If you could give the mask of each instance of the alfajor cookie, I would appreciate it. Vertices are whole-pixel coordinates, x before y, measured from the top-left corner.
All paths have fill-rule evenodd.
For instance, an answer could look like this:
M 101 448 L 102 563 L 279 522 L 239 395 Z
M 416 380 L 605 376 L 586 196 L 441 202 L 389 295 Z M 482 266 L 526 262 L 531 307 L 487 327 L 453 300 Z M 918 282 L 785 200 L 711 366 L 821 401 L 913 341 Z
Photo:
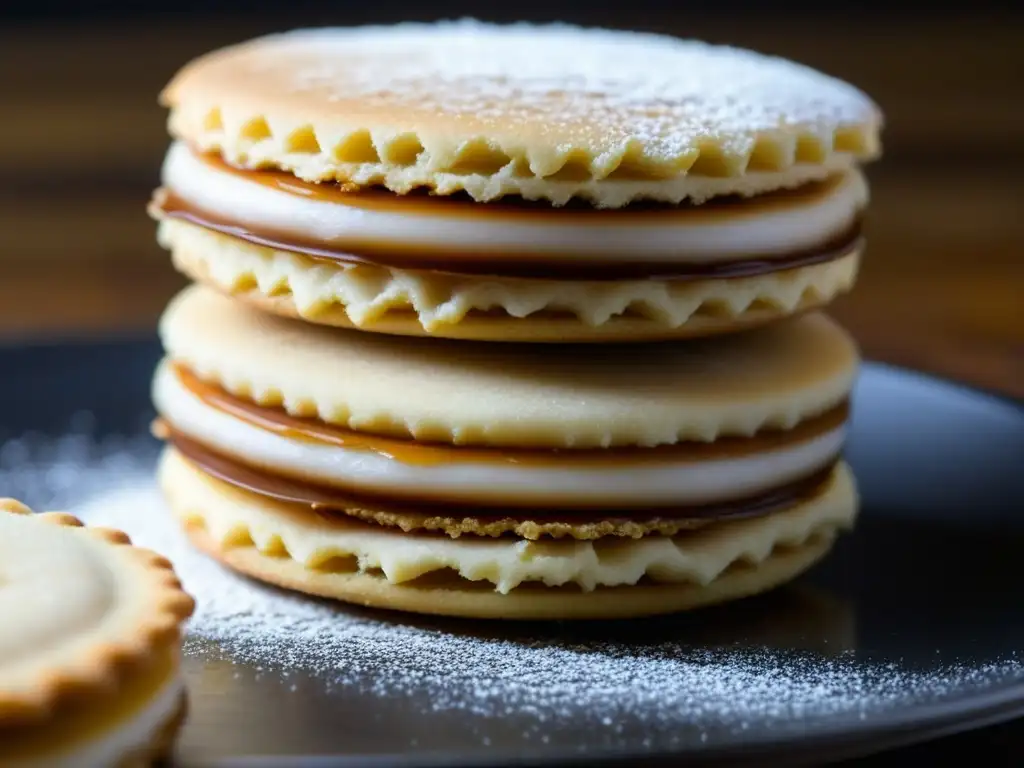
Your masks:
M 869 98 L 849 85 L 793 63 L 745 51 L 656 35 L 548 26 L 460 23 L 298 31 L 259 39 L 202 56 L 181 70 L 162 94 L 173 139 L 150 211 L 159 221 L 159 238 L 182 273 L 271 312 L 323 324 L 394 334 L 505 341 L 602 341 L 694 337 L 740 330 L 825 305 L 852 286 L 858 272 L 868 188 L 859 166 L 880 155 L 881 113 Z
M 579 345 L 500 345 L 397 337 L 325 328 L 269 315 L 195 285 L 174 298 L 160 324 L 166 355 L 154 378 L 155 432 L 167 442 L 159 479 L 172 508 L 198 545 L 241 572 L 298 590 L 369 605 L 452 615 L 517 618 L 591 618 L 652 614 L 700 606 L 762 591 L 796 576 L 824 555 L 839 532 L 853 525 L 857 509 L 856 487 L 841 457 L 858 353 L 847 333 L 816 312 L 751 332 L 683 344 Z
M 182 625 L 192 612 L 193 600 L 181 589 L 168 560 L 152 552 L 134 547 L 123 533 L 101 528 L 86 528 L 72 516 L 60 513 L 33 514 L 27 507 L 10 499 L 0 499 L 0 706 L 0 764 L 13 767 L 43 766 L 96 767 L 149 765 L 166 756 L 186 710 L 186 693 L 179 662 Z

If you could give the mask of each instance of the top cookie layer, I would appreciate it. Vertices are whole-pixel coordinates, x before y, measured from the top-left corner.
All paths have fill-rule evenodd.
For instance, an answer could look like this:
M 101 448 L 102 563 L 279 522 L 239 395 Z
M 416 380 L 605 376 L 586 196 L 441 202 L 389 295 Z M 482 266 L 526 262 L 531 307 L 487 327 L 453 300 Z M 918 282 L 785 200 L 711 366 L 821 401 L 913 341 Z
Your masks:
M 35 514 L 16 501 L 0 498 L 0 725 L 43 717 L 60 704 L 65 695 L 107 690 L 132 669 L 132 661 L 143 661 L 178 636 L 182 622 L 192 613 L 193 601 L 182 591 L 168 560 L 149 551 L 132 547 L 126 534 L 105 529 L 86 529 L 73 516 L 56 513 Z
M 336 180 L 359 186 L 382 184 L 400 194 L 422 186 L 443 194 L 464 190 L 480 202 L 510 194 L 562 203 L 579 196 L 601 206 L 618 207 L 636 199 L 700 201 L 719 194 L 752 194 L 803 183 L 879 155 L 882 115 L 869 98 L 852 86 L 798 64 L 742 50 L 658 35 L 552 26 L 499 26 L 467 22 L 296 31 L 255 40 L 208 54 L 185 66 L 162 93 L 162 102 L 171 108 L 170 132 L 202 148 L 219 150 L 230 161 L 249 167 L 281 167 L 308 181 Z
M 859 357 L 852 339 L 823 315 L 811 315 L 719 339 L 674 343 L 589 346 L 507 345 L 398 337 L 321 327 L 269 316 L 201 286 L 192 286 L 173 299 L 161 321 L 161 337 L 170 358 L 187 366 L 197 375 L 264 406 L 282 406 L 294 416 L 313 417 L 359 431 L 454 444 L 535 447 L 650 446 L 729 435 L 746 436 L 768 427 L 787 428 L 838 405 L 850 392 Z

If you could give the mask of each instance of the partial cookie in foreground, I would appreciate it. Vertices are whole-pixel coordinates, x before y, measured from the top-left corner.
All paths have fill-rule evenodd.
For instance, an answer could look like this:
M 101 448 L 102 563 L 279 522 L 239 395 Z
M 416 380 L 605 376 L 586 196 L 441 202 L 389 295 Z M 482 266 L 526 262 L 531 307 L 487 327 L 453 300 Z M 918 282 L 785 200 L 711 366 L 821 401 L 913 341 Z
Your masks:
M 28 508 L 12 499 L 0 499 L 0 698 L 0 764 L 13 768 L 44 765 L 89 768 L 151 765 L 167 755 L 186 710 L 186 693 L 180 669 L 181 630 L 193 609 L 193 600 L 182 590 L 169 562 L 153 552 L 133 547 L 125 534 L 103 528 L 86 528 L 72 516 L 60 513 L 32 514 Z
M 330 329 L 274 318 L 195 285 L 174 299 L 160 324 L 167 357 L 157 371 L 153 393 L 160 419 L 155 432 L 170 443 L 161 465 L 161 484 L 172 507 L 198 544 L 240 571 L 299 590 L 371 605 L 454 615 L 563 618 L 642 615 L 693 607 L 754 593 L 791 578 L 825 554 L 838 532 L 852 525 L 858 508 L 853 479 L 840 459 L 858 355 L 853 342 L 836 324 L 816 314 L 712 341 L 602 346 L 495 345 L 393 337 Z
M 507 341 L 604 341 L 695 337 L 741 330 L 824 305 L 853 286 L 858 270 L 868 189 L 858 166 L 879 156 L 881 115 L 870 99 L 849 85 L 789 62 L 748 52 L 659 36 L 564 27 L 498 26 L 468 23 L 303 31 L 263 38 L 209 54 L 184 67 L 164 92 L 174 139 L 150 213 L 160 220 L 159 238 L 182 273 L 266 310 L 318 323 L 392 334 Z

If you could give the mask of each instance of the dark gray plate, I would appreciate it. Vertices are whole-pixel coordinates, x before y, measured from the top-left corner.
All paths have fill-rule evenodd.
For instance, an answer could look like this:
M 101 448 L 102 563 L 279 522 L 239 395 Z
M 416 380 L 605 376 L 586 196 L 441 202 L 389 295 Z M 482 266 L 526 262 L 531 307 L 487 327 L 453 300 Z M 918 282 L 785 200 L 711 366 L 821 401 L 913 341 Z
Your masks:
M 497 683 L 509 686 L 509 672 L 459 658 L 423 671 L 423 686 L 388 687 L 398 665 L 413 663 L 386 641 L 357 672 L 349 669 L 338 679 L 231 659 L 231 651 L 194 638 L 187 661 L 193 711 L 177 758 L 186 766 L 347 764 L 426 765 L 594 762 L 685 757 L 697 763 L 800 763 L 852 756 L 1024 715 L 1024 612 L 1020 607 L 1024 534 L 1024 409 L 1014 403 L 898 369 L 868 364 L 857 389 L 849 455 L 863 495 L 863 514 L 856 532 L 842 540 L 828 560 L 797 583 L 762 597 L 675 618 L 617 623 L 504 625 L 421 619 L 338 607 L 338 620 L 414 634 L 418 642 L 474 637 L 477 651 L 502 644 L 577 653 L 575 661 L 502 701 Z M 89 430 L 93 460 L 111 435 L 141 435 L 150 417 L 147 384 L 160 350 L 151 342 L 127 340 L 104 344 L 73 344 L 0 350 L 0 423 L 5 439 L 39 433 L 26 444 L 41 445 L 73 428 Z M 76 477 L 46 470 L 47 453 L 0 450 L 2 495 L 20 495 L 39 508 L 74 495 Z M 639 664 L 634 691 L 617 703 L 579 659 L 587 653 L 620 659 L 623 665 L 659 656 L 662 667 Z M 551 703 L 555 684 L 576 684 L 579 693 L 569 705 Z M 728 684 L 744 688 L 714 690 L 715 676 L 728 669 L 739 671 Z M 140 462 L 152 461 L 156 444 L 137 436 Z M 658 682 L 642 678 L 654 668 L 676 677 Z M 776 688 L 749 690 L 770 677 Z M 731 695 L 746 704 L 723 707 Z M 768 706 L 776 689 L 779 706 Z

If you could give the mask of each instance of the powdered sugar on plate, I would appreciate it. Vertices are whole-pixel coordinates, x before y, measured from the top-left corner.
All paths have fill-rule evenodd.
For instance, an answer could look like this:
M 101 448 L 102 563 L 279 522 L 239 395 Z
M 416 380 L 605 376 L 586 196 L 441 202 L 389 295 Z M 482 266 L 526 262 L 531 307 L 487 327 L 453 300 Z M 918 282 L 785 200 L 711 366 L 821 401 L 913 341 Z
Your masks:
M 7 442 L 0 451 L 0 495 L 19 497 L 37 509 L 67 509 L 90 523 L 125 529 L 135 542 L 167 555 L 198 604 L 186 651 L 193 658 L 226 658 L 245 674 L 276 678 L 278 695 L 315 685 L 323 696 L 365 697 L 367 702 L 405 700 L 423 702 L 419 716 L 459 711 L 484 746 L 488 739 L 482 724 L 515 721 L 522 730 L 521 740 L 563 739 L 567 724 L 588 734 L 589 746 L 665 748 L 683 741 L 735 740 L 750 730 L 799 731 L 813 721 L 891 720 L 908 707 L 962 697 L 965 692 L 1020 681 L 1024 668 L 1018 658 L 993 659 L 988 665 L 960 664 L 936 652 L 936 664 L 923 668 L 860 657 L 852 612 L 843 602 L 828 595 L 803 595 L 797 614 L 813 614 L 807 624 L 786 634 L 794 598 L 745 608 L 746 624 L 731 615 L 708 614 L 700 621 L 655 623 L 626 639 L 624 625 L 535 625 L 527 627 L 480 622 L 434 620 L 352 608 L 290 594 L 238 577 L 189 547 L 164 506 L 151 478 L 157 447 L 146 437 L 93 440 L 84 434 L 53 441 L 36 438 Z M 707 625 L 717 620 L 728 625 L 720 633 Z

